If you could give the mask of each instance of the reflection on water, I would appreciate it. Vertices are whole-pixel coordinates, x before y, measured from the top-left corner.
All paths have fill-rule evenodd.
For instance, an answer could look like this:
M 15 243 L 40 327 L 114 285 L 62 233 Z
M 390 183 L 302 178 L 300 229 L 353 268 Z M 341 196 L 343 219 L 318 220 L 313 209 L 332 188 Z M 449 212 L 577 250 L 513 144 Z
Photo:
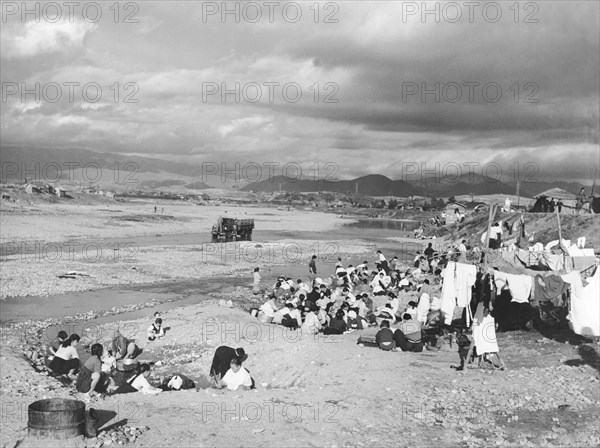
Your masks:
M 391 230 L 408 231 L 412 231 L 419 227 L 419 222 L 415 221 L 407 220 L 399 220 L 377 219 L 371 219 L 367 220 L 361 220 L 343 225 L 346 227 L 355 227 L 369 229 L 384 229 Z

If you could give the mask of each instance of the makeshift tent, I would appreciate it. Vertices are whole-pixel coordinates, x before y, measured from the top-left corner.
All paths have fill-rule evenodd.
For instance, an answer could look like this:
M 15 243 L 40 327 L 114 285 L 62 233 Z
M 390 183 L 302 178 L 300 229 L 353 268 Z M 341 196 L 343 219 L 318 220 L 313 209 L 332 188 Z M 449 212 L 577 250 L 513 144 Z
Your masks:
M 561 213 L 572 213 L 575 208 L 577 200 L 577 196 L 565 190 L 558 188 L 552 188 L 534 196 L 537 200 L 530 212 L 552 212 L 546 204 L 553 199 L 557 202 L 562 202 Z
M 534 196 L 535 199 L 539 198 L 543 196 L 549 198 L 556 198 L 554 199 L 565 201 L 573 200 L 573 201 L 577 199 L 577 196 L 563 189 L 559 188 L 552 188 Z

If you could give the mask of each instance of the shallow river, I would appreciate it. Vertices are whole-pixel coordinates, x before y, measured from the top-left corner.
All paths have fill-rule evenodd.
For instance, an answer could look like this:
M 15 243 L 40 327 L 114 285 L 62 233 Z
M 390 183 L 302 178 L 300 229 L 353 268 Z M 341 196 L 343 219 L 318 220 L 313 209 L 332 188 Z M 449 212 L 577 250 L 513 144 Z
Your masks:
M 211 278 L 145 285 L 123 286 L 98 290 L 37 297 L 10 298 L 0 302 L 0 323 L 5 324 L 32 319 L 40 320 L 84 313 L 91 310 L 98 311 L 130 305 L 146 303 L 154 299 L 164 300 L 173 298 L 177 301 L 163 303 L 152 307 L 152 311 L 163 311 L 173 307 L 195 304 L 207 299 L 212 292 L 218 291 L 227 286 L 250 286 L 252 281 L 252 273 L 248 272 L 248 278 L 232 277 Z M 410 221 L 372 219 L 349 223 L 334 231 L 328 232 L 304 232 L 282 231 L 271 232 L 257 231 L 253 233 L 253 241 L 274 242 L 284 239 L 317 240 L 321 241 L 334 240 L 360 240 L 377 245 L 389 259 L 393 255 L 411 257 L 416 246 L 409 247 L 388 238 L 409 236 L 418 223 Z M 167 245 L 190 245 L 210 243 L 209 238 L 202 234 L 167 234 L 163 235 L 108 239 L 103 242 L 108 247 L 119 244 L 134 243 L 139 247 Z M 295 278 L 307 279 L 307 266 L 297 263 L 263 268 L 263 284 L 270 283 L 273 278 L 281 274 Z M 98 323 L 135 319 L 151 314 L 149 308 L 93 319 Z M 372 263 L 375 259 L 375 254 L 367 254 L 343 260 L 344 264 L 359 264 L 365 259 Z M 331 275 L 334 270 L 335 261 L 331 260 L 327 263 L 322 262 L 317 265 L 319 274 L 323 273 Z M 76 247 L 83 247 L 85 240 L 72 240 Z

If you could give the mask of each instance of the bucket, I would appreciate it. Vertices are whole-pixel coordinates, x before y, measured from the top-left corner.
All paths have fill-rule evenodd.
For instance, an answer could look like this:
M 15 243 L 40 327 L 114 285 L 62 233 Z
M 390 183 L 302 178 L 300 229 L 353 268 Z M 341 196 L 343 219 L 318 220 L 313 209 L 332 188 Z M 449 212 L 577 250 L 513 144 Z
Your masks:
M 257 316 L 258 320 L 264 323 L 270 323 L 273 321 L 273 317 L 267 316 L 261 311 L 262 312 L 259 312 Z
M 28 410 L 28 435 L 39 438 L 46 438 L 63 439 L 76 437 L 84 434 L 85 422 L 85 403 L 81 401 L 75 400 L 54 398 L 36 401 L 29 405 Z

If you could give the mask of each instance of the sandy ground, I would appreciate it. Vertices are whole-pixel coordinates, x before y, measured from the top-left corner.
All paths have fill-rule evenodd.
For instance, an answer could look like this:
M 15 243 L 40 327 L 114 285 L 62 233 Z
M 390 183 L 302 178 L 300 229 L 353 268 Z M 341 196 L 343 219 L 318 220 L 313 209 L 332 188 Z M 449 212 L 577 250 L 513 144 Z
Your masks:
M 190 375 L 197 382 L 198 390 L 163 393 L 157 396 L 127 395 L 94 400 L 90 406 L 117 414 L 105 425 L 122 424 L 151 427 L 132 446 L 148 447 L 169 446 L 195 447 L 212 446 L 376 446 L 595 446 L 600 442 L 599 427 L 598 367 L 581 360 L 581 348 L 528 333 L 500 334 L 499 343 L 509 371 L 467 370 L 459 373 L 449 367 L 459 360 L 456 352 L 394 353 L 357 345 L 358 332 L 339 336 L 310 336 L 269 324 L 262 324 L 240 309 L 221 307 L 214 301 L 189 307 L 174 309 L 164 314 L 165 324 L 170 328 L 165 339 L 153 343 L 142 341 L 149 318 L 120 323 L 130 336 L 136 336 L 144 348 L 141 359 L 162 362 L 162 367 L 155 367 L 154 376 L 178 372 Z M 3 446 L 11 447 L 26 434 L 27 405 L 36 399 L 47 397 L 73 397 L 73 392 L 51 378 L 35 374 L 9 345 L 2 344 Z M 220 391 L 209 388 L 206 378 L 215 347 L 222 345 L 243 346 L 249 355 L 245 365 L 256 381 L 257 389 L 252 391 Z M 95 326 L 83 341 L 107 339 L 112 332 L 113 325 Z M 79 446 L 97 446 L 97 440 L 79 440 Z
M 143 347 L 142 360 L 162 362 L 153 372 L 153 378 L 179 371 L 190 376 L 197 382 L 197 390 L 163 393 L 157 396 L 125 395 L 94 400 L 89 406 L 111 412 L 104 429 L 125 425 L 151 428 L 127 446 L 151 447 L 268 446 L 327 446 L 334 447 L 389 446 L 452 446 L 473 447 L 504 446 L 599 446 L 600 391 L 598 346 L 575 339 L 545 338 L 535 331 L 498 334 L 500 350 L 508 369 L 502 372 L 480 369 L 457 372 L 449 366 L 459 363 L 456 349 L 419 353 L 385 352 L 356 344 L 361 332 L 332 337 L 304 335 L 259 322 L 243 310 L 255 304 L 249 286 L 223 287 L 199 304 L 170 309 L 163 313 L 167 335 L 164 340 L 148 343 L 144 336 L 153 308 L 141 319 L 124 321 L 117 316 L 109 323 L 89 321 L 82 343 L 106 342 L 117 325 Z M 108 285 L 186 281 L 213 275 L 236 275 L 257 264 L 256 258 L 235 259 L 245 246 L 233 247 L 233 258 L 201 244 L 155 246 L 151 244 L 131 255 L 126 263 L 107 258 L 94 264 L 81 260 L 24 262 L 17 253 L 2 259 L 2 297 L 65 291 L 66 285 L 55 277 L 66 269 L 85 271 L 94 276 L 67 280 L 73 291 L 102 288 Z M 95 206 L 67 207 L 43 204 L 13 213 L 3 208 L 0 221 L 3 244 L 24 241 L 62 242 L 72 238 L 140 237 L 157 234 L 206 232 L 225 207 L 165 206 L 167 219 L 150 219 L 143 223 L 109 218 L 113 216 L 154 216 L 152 204 L 120 204 L 118 213 Z M 0 330 L 1 447 L 13 447 L 22 439 L 20 446 L 100 446 L 99 440 L 79 438 L 53 443 L 26 438 L 27 406 L 37 399 L 57 397 L 82 398 L 53 378 L 36 373 L 21 354 L 27 345 L 47 342 L 57 321 L 27 322 Z M 207 376 L 214 349 L 221 345 L 242 346 L 250 356 L 245 365 L 257 382 L 257 390 L 230 392 L 210 388 Z M 231 208 L 230 214 L 245 211 L 265 229 L 329 232 L 340 222 L 334 215 L 253 208 Z M 374 249 L 364 241 L 338 241 L 340 253 L 357 256 Z M 265 277 L 286 266 L 293 268 L 295 255 L 273 249 L 273 268 Z M 281 240 L 282 245 L 308 253 L 322 240 Z M 265 248 L 269 241 L 252 241 L 246 250 Z M 219 306 L 219 299 L 232 299 L 235 308 Z M 404 305 L 412 296 L 401 297 Z
M 230 205 L 214 206 L 202 206 L 179 201 L 158 202 L 137 200 L 130 202 L 110 202 L 107 209 L 104 205 L 89 205 L 65 203 L 38 203 L 30 206 L 3 201 L 0 216 L 0 224 L 3 228 L 0 237 L 0 243 L 42 241 L 46 242 L 63 241 L 75 238 L 98 239 L 116 237 L 129 237 L 162 234 L 209 233 L 219 216 L 229 216 L 246 219 L 254 219 L 256 228 L 267 231 L 285 229 L 292 229 L 296 231 L 329 231 L 342 223 L 336 215 L 325 213 L 301 211 L 283 211 L 276 208 L 234 206 Z M 143 221 L 131 221 L 133 217 L 142 217 Z M 154 213 L 155 204 L 158 208 L 158 212 Z

